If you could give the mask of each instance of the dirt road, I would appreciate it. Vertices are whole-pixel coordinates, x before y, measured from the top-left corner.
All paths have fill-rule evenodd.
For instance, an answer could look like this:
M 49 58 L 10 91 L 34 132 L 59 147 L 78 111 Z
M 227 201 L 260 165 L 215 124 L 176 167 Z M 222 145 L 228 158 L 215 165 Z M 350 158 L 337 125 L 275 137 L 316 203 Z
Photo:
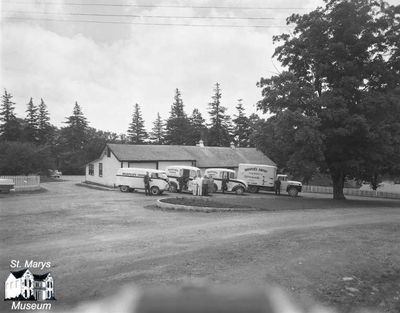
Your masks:
M 84 300 L 100 298 L 110 294 L 125 283 L 135 283 L 140 286 L 176 284 L 192 278 L 207 278 L 211 283 L 224 284 L 243 283 L 253 285 L 277 284 L 301 297 L 309 296 L 347 312 L 358 306 L 370 306 L 393 312 L 400 309 L 400 201 L 358 200 L 339 202 L 306 194 L 298 199 L 262 194 L 241 197 L 233 195 L 217 195 L 218 201 L 235 196 L 235 202 L 276 210 L 241 213 L 211 213 L 165 212 L 151 209 L 155 199 L 140 193 L 124 193 L 91 189 L 76 186 L 77 178 L 63 182 L 42 184 L 49 191 L 42 193 L 6 195 L 0 197 L 1 275 L 4 282 L 9 273 L 11 260 L 29 260 L 51 262 L 51 271 L 54 277 L 57 301 L 53 308 L 65 308 Z M 9 303 L 2 302 L 0 309 L 9 308 Z

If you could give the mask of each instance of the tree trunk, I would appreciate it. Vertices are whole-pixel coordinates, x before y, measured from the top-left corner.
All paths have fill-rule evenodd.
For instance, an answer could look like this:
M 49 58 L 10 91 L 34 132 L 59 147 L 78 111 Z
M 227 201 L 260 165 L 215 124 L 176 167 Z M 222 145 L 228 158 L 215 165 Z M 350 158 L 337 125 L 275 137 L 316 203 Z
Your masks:
M 378 187 L 379 183 L 378 181 L 378 177 L 377 173 L 374 173 L 371 178 L 371 184 L 370 184 L 373 190 L 376 191 Z
M 343 192 L 345 176 L 343 172 L 342 171 L 338 171 L 331 174 L 331 175 L 333 183 L 333 199 L 338 200 L 344 200 L 346 199 Z

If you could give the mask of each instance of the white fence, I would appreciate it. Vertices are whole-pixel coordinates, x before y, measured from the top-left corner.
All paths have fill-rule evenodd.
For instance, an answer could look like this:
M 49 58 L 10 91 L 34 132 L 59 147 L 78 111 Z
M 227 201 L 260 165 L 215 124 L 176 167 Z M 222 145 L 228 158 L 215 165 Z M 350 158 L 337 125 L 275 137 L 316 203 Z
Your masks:
M 40 178 L 39 174 L 34 176 L 0 176 L 0 178 L 11 179 L 14 181 L 15 187 L 15 191 L 32 191 L 41 189 L 40 184 Z
M 360 196 L 368 197 L 387 198 L 396 199 L 400 199 L 400 193 L 394 193 L 378 191 L 368 190 L 362 190 L 354 188 L 344 188 L 343 191 L 345 195 Z M 304 192 L 315 193 L 322 193 L 333 194 L 333 187 L 303 185 L 302 191 Z

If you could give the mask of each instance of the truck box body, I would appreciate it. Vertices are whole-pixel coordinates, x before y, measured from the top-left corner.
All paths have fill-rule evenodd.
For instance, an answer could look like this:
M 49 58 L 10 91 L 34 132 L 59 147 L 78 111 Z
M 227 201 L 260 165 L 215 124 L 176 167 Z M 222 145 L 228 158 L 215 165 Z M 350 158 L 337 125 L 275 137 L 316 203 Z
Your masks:
M 252 193 L 256 193 L 260 190 L 273 191 L 275 190 L 275 182 L 278 178 L 280 182 L 280 191 L 285 191 L 291 196 L 297 196 L 298 193 L 302 191 L 302 182 L 288 180 L 288 175 L 277 175 L 277 167 L 268 165 L 246 164 L 239 164 L 238 171 L 238 179 L 244 180 L 248 185 L 248 191 Z
M 237 178 L 245 181 L 250 186 L 257 186 L 263 189 L 270 190 L 274 190 L 274 183 L 276 178 L 277 168 L 276 166 L 265 165 L 253 164 L 239 164 L 238 170 L 238 174 Z
M 150 183 L 150 189 L 152 194 L 160 194 L 169 188 L 168 179 L 165 172 L 160 170 L 140 168 L 120 168 L 117 173 L 115 185 L 119 187 L 121 191 L 125 192 L 131 190 L 140 189 L 145 189 L 144 180 L 146 173 L 148 173 L 151 180 Z

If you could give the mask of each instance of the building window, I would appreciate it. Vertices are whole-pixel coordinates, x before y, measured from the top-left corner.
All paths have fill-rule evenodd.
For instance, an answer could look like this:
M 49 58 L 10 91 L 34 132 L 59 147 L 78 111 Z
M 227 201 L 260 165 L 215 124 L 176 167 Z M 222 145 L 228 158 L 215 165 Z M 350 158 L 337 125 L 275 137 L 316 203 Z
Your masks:
M 89 164 L 88 174 L 92 176 L 94 175 L 94 164 Z
M 110 148 L 107 148 L 107 157 L 111 157 L 111 152 Z
M 103 164 L 101 163 L 99 163 L 99 177 L 102 177 L 103 175 Z

